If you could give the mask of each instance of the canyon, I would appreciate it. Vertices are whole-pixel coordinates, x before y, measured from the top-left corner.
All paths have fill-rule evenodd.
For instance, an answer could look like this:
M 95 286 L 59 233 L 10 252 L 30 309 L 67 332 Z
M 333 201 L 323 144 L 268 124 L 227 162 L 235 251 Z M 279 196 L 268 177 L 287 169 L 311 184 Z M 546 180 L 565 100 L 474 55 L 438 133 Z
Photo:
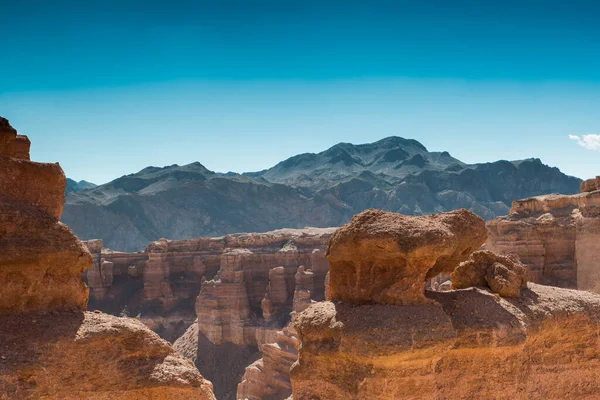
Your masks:
M 98 312 L 85 312 L 88 302 L 88 289 L 81 279 L 82 272 L 92 265 L 92 256 L 84 245 L 67 226 L 59 222 L 65 200 L 66 178 L 59 164 L 31 162 L 29 154 L 30 142 L 26 136 L 18 135 L 5 118 L 0 118 L 0 391 L 0 399 L 60 398 L 65 399 L 138 399 L 142 398 L 215 400 L 211 383 L 202 377 L 191 361 L 181 356 L 166 342 L 140 322 L 133 319 L 120 318 Z
M 160 240 L 149 244 L 143 252 L 129 253 L 117 252 L 104 248 L 101 240 L 84 241 L 93 256 L 93 266 L 82 275 L 90 290 L 89 309 L 102 311 L 115 315 L 134 316 L 170 342 L 180 337 L 203 311 L 201 323 L 206 324 L 205 332 L 216 345 L 225 342 L 240 344 L 256 343 L 241 331 L 244 324 L 270 323 L 282 327 L 293 307 L 295 285 L 294 276 L 300 266 L 310 269 L 314 276 L 313 300 L 322 300 L 324 296 L 324 279 L 329 267 L 324 255 L 328 239 L 336 228 L 307 228 L 303 229 L 282 229 L 268 232 L 232 234 L 221 237 L 184 240 Z M 230 298 L 245 299 L 237 307 L 239 327 L 223 327 L 209 334 L 210 329 L 217 329 L 230 315 L 212 316 L 213 310 L 202 308 L 214 298 L 222 298 L 213 306 L 223 309 L 225 313 L 234 312 Z
M 300 339 L 299 356 L 291 370 L 293 398 L 297 400 L 318 399 L 352 399 L 491 398 L 497 399 L 598 398 L 600 334 L 597 329 L 600 316 L 600 296 L 592 293 L 540 285 L 528 282 L 525 266 L 514 256 L 497 255 L 489 250 L 474 252 L 486 239 L 484 221 L 465 210 L 431 217 L 410 217 L 369 210 L 358 215 L 334 234 L 326 251 L 331 264 L 328 300 L 313 305 L 296 317 L 293 323 Z M 444 292 L 425 291 L 424 277 L 450 270 L 462 288 Z M 384 283 L 372 277 L 382 273 L 386 276 Z M 364 291 L 351 290 L 363 286 Z
M 103 238 L 80 241 L 61 219 L 66 196 L 86 196 L 90 190 L 105 190 L 83 182 L 67 182 L 60 165 L 30 162 L 30 141 L 0 118 L 0 263 L 0 376 L 1 398 L 188 398 L 230 400 L 295 399 L 486 398 L 592 398 L 600 395 L 593 384 L 598 378 L 600 295 L 566 288 L 600 292 L 596 250 L 600 232 L 600 177 L 581 182 L 564 181 L 557 170 L 549 170 L 551 185 L 579 186 L 580 194 L 548 194 L 513 201 L 507 215 L 487 221 L 466 208 L 424 216 L 400 214 L 374 209 L 360 212 L 339 228 L 308 227 L 173 240 L 158 237 L 136 253 L 108 249 Z M 235 176 L 238 182 L 270 179 L 273 187 L 292 185 L 301 192 L 332 189 L 325 161 L 337 155 L 348 168 L 339 171 L 341 181 L 363 172 L 369 157 L 380 157 L 378 146 L 343 145 L 327 155 L 305 156 L 262 173 Z M 396 138 L 384 143 L 417 149 L 435 172 L 469 174 L 481 167 L 462 165 L 460 170 L 446 166 L 449 155 L 425 152 L 417 142 Z M 194 165 L 171 175 L 174 169 L 146 171 L 158 186 L 188 180 L 201 167 Z M 414 172 L 415 155 L 406 150 L 411 158 L 394 172 L 398 183 L 432 172 Z M 523 175 L 534 161 L 508 163 Z M 386 176 L 382 162 L 370 160 L 380 173 Z M 358 163 L 343 156 L 356 151 Z M 134 179 L 126 183 L 146 185 Z
M 325 278 L 330 266 L 324 255 L 327 243 L 336 228 L 305 228 L 301 229 L 283 229 L 261 233 L 232 234 L 221 237 L 184 240 L 160 240 L 149 244 L 143 252 L 131 253 L 116 252 L 103 248 L 102 240 L 92 240 L 85 242 L 93 258 L 93 266 L 82 275 L 90 288 L 89 309 L 134 317 L 171 342 L 180 353 L 195 361 L 201 373 L 214 384 L 214 391 L 219 399 L 235 399 L 238 382 L 245 398 L 284 398 L 291 393 L 288 370 L 295 359 L 297 338 L 289 324 L 292 314 L 302 311 L 313 302 L 323 300 L 325 296 Z
M 600 200 L 599 179 L 595 178 L 581 183 L 581 193 L 570 195 L 561 195 L 555 194 L 539 196 L 513 202 L 509 214 L 487 222 L 489 233 L 485 248 L 503 254 L 516 254 L 528 268 L 529 280 L 535 282 L 547 285 L 592 291 L 600 294 L 600 259 L 598 255 L 598 243 L 600 243 Z
M 410 215 L 423 215 L 465 208 L 488 220 L 507 213 L 513 200 L 550 193 L 574 194 L 579 191 L 581 180 L 563 174 L 560 170 L 545 165 L 538 159 L 467 164 L 444 152 L 428 151 L 419 141 L 398 137 L 389 137 L 373 143 L 357 145 L 340 143 L 322 152 L 300 154 L 283 161 L 268 170 L 243 174 L 213 172 L 198 162 L 182 166 L 148 167 L 136 173 L 123 176 L 100 186 L 69 191 L 62 219 L 82 239 L 102 239 L 105 246 L 114 250 L 132 252 L 144 249 L 148 244 L 163 238 L 179 240 L 241 232 L 269 231 L 283 227 L 291 228 L 340 226 L 349 221 L 352 216 L 368 208 L 375 208 Z
M 517 298 L 524 281 L 591 290 L 598 280 L 593 274 L 578 273 L 580 282 L 557 279 L 556 268 L 535 268 L 528 256 L 541 247 L 530 248 L 531 242 L 522 244 L 511 236 L 503 240 L 514 247 L 497 247 L 496 224 L 536 208 L 580 217 L 579 211 L 565 210 L 565 204 L 578 204 L 585 209 L 587 232 L 598 220 L 595 208 L 596 193 L 586 192 L 575 195 L 552 195 L 514 202 L 510 214 L 488 222 L 485 228 L 475 215 L 464 210 L 449 214 L 461 222 L 454 225 L 471 234 L 471 240 L 449 252 L 448 242 L 457 247 L 459 242 L 439 229 L 444 223 L 435 219 L 448 217 L 445 213 L 430 217 L 432 226 L 420 235 L 409 217 L 371 209 L 355 218 L 384 220 L 382 227 L 391 224 L 412 227 L 410 231 L 398 233 L 393 243 L 403 241 L 402 247 L 428 242 L 427 252 L 433 254 L 435 248 L 443 249 L 446 266 L 424 259 L 421 246 L 414 262 L 406 255 L 381 252 L 391 245 L 378 242 L 369 252 L 379 254 L 378 268 L 362 274 L 357 261 L 372 262 L 360 252 L 366 251 L 364 246 L 355 248 L 365 230 L 358 230 L 346 249 L 333 238 L 330 245 L 344 254 L 329 254 L 329 261 L 325 257 L 325 250 L 336 228 L 286 229 L 262 233 L 232 234 L 221 237 L 184 240 L 160 240 L 149 244 L 143 252 L 127 253 L 104 249 L 100 240 L 86 242 L 94 258 L 94 266 L 86 272 L 85 278 L 90 288 L 90 309 L 99 309 L 116 315 L 131 314 L 174 344 L 177 350 L 195 362 L 202 374 L 213 381 L 218 398 L 255 400 L 264 398 L 285 399 L 291 392 L 289 369 L 298 357 L 299 338 L 294 326 L 295 317 L 312 304 L 325 298 L 325 279 L 331 260 L 334 271 L 341 264 L 343 274 L 333 272 L 334 280 L 328 289 L 330 298 L 352 303 L 365 301 L 388 304 L 430 303 L 438 295 L 408 281 L 396 283 L 394 276 L 388 276 L 401 259 L 408 260 L 404 268 L 412 271 L 411 277 L 430 282 L 428 290 L 433 282 L 451 282 L 456 290 L 484 286 L 506 298 Z M 560 261 L 572 275 L 577 277 L 575 252 L 560 254 Z M 544 231 L 538 226 L 530 226 L 529 219 L 525 225 L 529 230 L 521 235 L 529 239 Z M 548 238 L 566 238 L 563 231 L 548 233 Z M 467 262 L 459 257 L 465 251 L 472 256 Z M 592 237 L 582 240 L 593 248 L 594 241 Z M 538 204 L 549 199 L 559 199 L 556 203 Z M 557 250 L 560 246 L 549 244 L 546 248 Z M 593 263 L 587 270 L 592 272 L 598 269 Z M 515 224 L 504 230 L 514 233 Z M 380 227 L 371 227 L 374 232 L 385 230 Z M 476 250 L 485 242 L 485 251 Z

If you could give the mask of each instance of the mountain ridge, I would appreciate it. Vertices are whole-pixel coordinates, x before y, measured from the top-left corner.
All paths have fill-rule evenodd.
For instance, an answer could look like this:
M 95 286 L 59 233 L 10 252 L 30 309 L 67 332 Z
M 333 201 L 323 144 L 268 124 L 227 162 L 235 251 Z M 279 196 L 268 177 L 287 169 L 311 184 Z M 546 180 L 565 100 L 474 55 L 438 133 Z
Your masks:
M 111 248 L 130 251 L 144 248 L 147 243 L 160 238 L 181 239 L 203 236 L 220 236 L 228 233 L 291 228 L 338 226 L 348 221 L 351 216 L 367 208 L 377 208 L 413 215 L 441 212 L 459 208 L 468 208 L 487 220 L 506 213 L 513 200 L 551 192 L 577 193 L 581 179 L 564 175 L 558 168 L 546 166 L 537 158 L 512 161 L 501 160 L 487 163 L 467 164 L 453 157 L 447 152 L 430 152 L 416 140 L 392 136 L 367 144 L 339 143 L 319 153 L 305 153 L 290 157 L 265 170 L 245 173 L 222 173 L 211 171 L 199 162 L 181 166 L 176 164 L 164 167 L 148 167 L 96 187 L 68 193 L 63 219 L 83 239 L 100 238 Z

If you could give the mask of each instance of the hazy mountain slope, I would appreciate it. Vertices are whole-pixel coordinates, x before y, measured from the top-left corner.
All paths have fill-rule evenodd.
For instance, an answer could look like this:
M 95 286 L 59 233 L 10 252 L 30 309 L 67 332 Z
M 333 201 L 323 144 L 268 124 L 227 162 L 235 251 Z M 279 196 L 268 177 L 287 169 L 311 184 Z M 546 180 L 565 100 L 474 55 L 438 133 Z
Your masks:
M 93 183 L 83 180 L 82 180 L 78 182 L 72 179 L 68 178 L 66 179 L 67 183 L 65 191 L 66 193 L 76 191 L 80 191 L 93 188 L 97 186 Z
M 558 169 L 546 166 L 538 159 L 468 165 L 452 157 L 446 152 L 430 152 L 417 141 L 391 137 L 370 144 L 358 145 L 342 143 L 318 154 L 302 154 L 288 159 L 265 171 L 242 174 L 222 174 L 209 171 L 199 163 L 183 166 L 151 167 L 88 190 L 69 193 L 62 219 L 83 239 L 102 238 L 106 246 L 118 250 L 135 250 L 144 248 L 148 242 L 163 237 L 178 239 L 202 236 L 216 236 L 233 232 L 270 230 L 283 227 L 336 226 L 343 224 L 353 215 L 367 208 L 377 208 L 409 214 L 422 214 L 445 211 L 462 207 L 472 210 L 487 219 L 506 213 L 512 200 L 545 193 L 577 193 L 581 180 L 563 174 Z

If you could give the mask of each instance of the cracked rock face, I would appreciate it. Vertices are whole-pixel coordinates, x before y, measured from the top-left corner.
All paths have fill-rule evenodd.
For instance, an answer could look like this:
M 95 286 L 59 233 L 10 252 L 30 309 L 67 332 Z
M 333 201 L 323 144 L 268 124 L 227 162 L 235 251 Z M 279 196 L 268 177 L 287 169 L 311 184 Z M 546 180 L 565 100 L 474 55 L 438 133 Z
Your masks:
M 519 297 L 522 288 L 527 288 L 527 270 L 516 255 L 498 255 L 490 251 L 482 250 L 472 253 L 470 259 L 460 264 L 450 276 L 452 283 L 454 289 L 461 289 L 476 286 L 483 286 L 488 287 L 494 292 L 504 297 Z
M 561 287 L 593 291 L 600 294 L 600 257 L 598 257 L 598 244 L 600 240 L 600 190 L 585 191 L 574 195 L 549 195 L 539 196 L 514 202 L 509 214 L 487 222 L 489 233 L 485 248 L 500 254 L 516 254 L 528 270 L 528 281 L 538 283 Z
M 65 199 L 64 194 L 66 183 L 65 175 L 58 164 L 40 163 L 29 161 L 28 146 L 26 154 L 14 147 L 18 136 L 5 119 L 0 119 L 0 314 L 48 311 L 83 310 L 87 307 L 88 291 L 81 279 L 81 273 L 91 265 L 92 259 L 86 248 L 67 226 L 59 221 Z
M 353 217 L 351 221 L 339 229 L 330 240 L 327 255 L 331 265 L 328 292 L 329 300 L 339 300 L 356 304 L 376 303 L 383 304 L 409 304 L 430 302 L 424 295 L 425 280 L 442 273 L 449 273 L 485 242 L 487 235 L 484 220 L 469 211 L 463 209 L 447 213 L 416 217 L 386 212 L 379 210 L 367 210 Z

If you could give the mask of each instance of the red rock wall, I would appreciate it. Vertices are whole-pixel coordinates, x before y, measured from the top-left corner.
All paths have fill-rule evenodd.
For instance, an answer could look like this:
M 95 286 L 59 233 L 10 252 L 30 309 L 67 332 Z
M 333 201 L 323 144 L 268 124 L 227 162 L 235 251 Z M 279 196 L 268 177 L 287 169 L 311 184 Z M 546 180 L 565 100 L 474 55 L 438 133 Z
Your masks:
M 529 281 L 561 287 L 596 291 L 600 293 L 599 278 L 600 258 L 596 257 L 597 252 L 598 228 L 600 224 L 600 190 L 576 195 L 548 195 L 514 202 L 509 215 L 497 218 L 487 223 L 489 233 L 486 248 L 501 254 L 517 254 L 529 270 Z

